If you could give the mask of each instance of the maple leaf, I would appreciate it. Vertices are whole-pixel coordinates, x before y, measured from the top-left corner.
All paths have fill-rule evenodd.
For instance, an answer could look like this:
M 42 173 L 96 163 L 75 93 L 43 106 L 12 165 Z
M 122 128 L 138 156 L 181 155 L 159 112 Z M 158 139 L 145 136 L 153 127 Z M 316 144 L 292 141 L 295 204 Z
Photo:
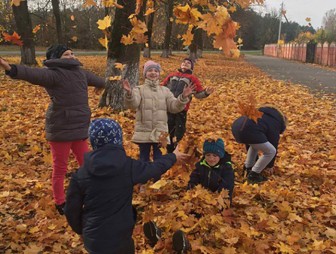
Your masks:
M 311 18 L 308 17 L 304 20 L 307 22 L 311 22 Z
M 229 12 L 233 13 L 237 11 L 236 6 L 230 6 L 228 10 Z
M 75 16 L 73 15 L 70 16 L 71 21 L 74 21 L 75 20 Z
M 184 46 L 188 46 L 192 43 L 194 35 L 192 32 L 192 30 L 193 26 L 191 24 L 188 29 L 185 34 L 184 34 L 180 37 L 182 37 L 182 40 L 184 40 L 183 44 Z
M 159 137 L 158 140 L 159 146 L 163 148 L 166 148 L 168 143 L 168 138 L 169 134 L 166 132 L 161 132 Z
M 107 49 L 108 47 L 108 40 L 106 34 L 104 38 L 99 38 L 98 40 L 101 45 Z
M 73 36 L 71 39 L 72 41 L 77 42 L 78 38 L 77 36 Z
M 108 80 L 113 81 L 117 81 L 122 79 L 122 77 L 120 76 L 110 76 L 108 79 Z
M 101 19 L 97 21 L 98 27 L 98 29 L 103 30 L 105 30 L 111 26 L 111 16 L 107 15 L 103 18 L 105 19 Z
M 247 100 L 240 101 L 238 102 L 239 112 L 242 115 L 246 116 L 256 122 L 258 121 L 256 120 L 262 117 L 263 113 L 258 110 L 256 106 L 256 103 L 255 96 L 250 94 Z
M 21 1 L 26 1 L 24 0 L 11 0 L 11 6 L 13 6 L 13 5 L 18 7 L 19 6 L 20 6 Z
M 196 8 L 192 8 L 187 4 L 183 6 L 179 5 L 174 8 L 174 13 L 176 20 L 177 23 L 186 24 L 192 24 L 196 25 L 197 21 L 202 17 L 202 15 Z
M 114 65 L 114 67 L 120 70 L 123 70 L 125 68 L 126 64 L 118 63 L 116 62 Z
M 3 32 L 4 40 L 10 42 L 19 46 L 23 46 L 23 43 L 21 39 L 20 41 L 21 37 L 22 36 L 20 36 L 15 32 L 14 31 L 12 35 L 11 35 L 7 33 Z
M 145 13 L 144 16 L 147 16 L 155 12 L 156 11 L 152 8 L 148 8 Z
M 128 35 L 123 35 L 120 42 L 125 45 L 130 45 L 134 43 L 134 37 L 130 34 Z
M 97 3 L 93 0 L 85 0 L 85 3 L 83 5 L 84 8 L 93 6 L 97 7 Z
M 33 28 L 32 33 L 36 34 L 40 29 L 41 28 L 40 24 L 38 25 L 37 25 Z
M 133 26 L 132 30 L 130 31 L 136 34 L 142 34 L 146 32 L 147 31 L 147 27 L 145 23 L 145 22 L 142 21 L 136 18 L 136 16 L 132 15 L 131 15 L 129 19 L 130 19 L 130 21 Z
M 142 6 L 143 2 L 142 0 L 136 0 L 136 6 L 135 13 L 136 15 L 139 14 Z

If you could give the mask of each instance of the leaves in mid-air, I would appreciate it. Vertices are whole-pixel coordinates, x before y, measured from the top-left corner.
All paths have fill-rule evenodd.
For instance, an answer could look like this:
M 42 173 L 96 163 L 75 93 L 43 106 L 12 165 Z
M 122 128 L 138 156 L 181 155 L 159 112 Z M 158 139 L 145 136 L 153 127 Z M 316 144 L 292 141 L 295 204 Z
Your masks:
M 2 33 L 2 34 L 5 41 L 10 42 L 13 44 L 20 46 L 23 46 L 23 41 L 21 40 L 21 36 L 19 35 L 15 32 L 14 31 L 12 35 L 11 35 L 5 32 Z

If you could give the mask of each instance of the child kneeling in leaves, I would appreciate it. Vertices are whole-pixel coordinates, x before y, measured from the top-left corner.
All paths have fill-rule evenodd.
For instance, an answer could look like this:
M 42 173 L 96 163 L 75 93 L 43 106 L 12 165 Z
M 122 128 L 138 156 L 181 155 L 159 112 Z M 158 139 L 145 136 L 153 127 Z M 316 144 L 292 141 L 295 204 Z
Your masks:
M 196 163 L 195 168 L 191 173 L 188 185 L 188 190 L 199 184 L 205 188 L 213 192 L 220 192 L 224 189 L 228 190 L 229 194 L 230 204 L 231 206 L 234 187 L 234 172 L 231 161 L 231 156 L 224 150 L 224 141 L 220 138 L 216 140 L 209 139 L 204 142 L 203 147 L 203 156 L 200 161 Z M 186 236 L 182 230 L 177 230 L 173 236 L 173 249 L 178 253 L 186 253 L 191 250 L 191 246 Z M 161 229 L 152 221 L 144 223 L 144 233 L 151 246 L 154 246 L 161 237 Z M 196 214 L 197 217 L 202 215 Z
M 135 253 L 134 243 L 132 237 L 133 230 L 136 220 L 136 211 L 132 205 L 133 187 L 135 184 L 144 183 L 151 179 L 158 180 L 162 174 L 174 165 L 177 160 L 184 160 L 189 156 L 176 150 L 171 153 L 162 156 L 153 163 L 135 160 L 127 156 L 122 144 L 122 129 L 118 123 L 110 119 L 96 119 L 91 124 L 89 130 L 89 135 L 91 144 L 94 150 L 86 154 L 83 166 L 78 171 L 72 175 L 67 194 L 67 198 L 65 208 L 65 213 L 68 223 L 75 232 L 83 236 L 84 246 L 87 251 L 91 254 L 109 254 L 113 253 L 124 254 L 128 254 Z

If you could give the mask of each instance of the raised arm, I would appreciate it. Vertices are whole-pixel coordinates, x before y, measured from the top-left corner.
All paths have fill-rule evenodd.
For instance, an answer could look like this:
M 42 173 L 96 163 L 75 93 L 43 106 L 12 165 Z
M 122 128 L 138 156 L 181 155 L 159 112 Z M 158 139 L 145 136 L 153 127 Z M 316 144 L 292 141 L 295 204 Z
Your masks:
M 89 86 L 93 86 L 97 88 L 105 88 L 105 80 L 102 78 L 86 70 L 83 71 L 85 72 L 88 83 Z
M 128 80 L 123 80 L 122 84 L 125 91 L 124 103 L 126 108 L 135 109 L 137 109 L 140 105 L 141 100 L 140 89 L 139 87 L 135 87 L 133 90 Z
M 173 153 L 166 154 L 153 162 L 145 162 L 133 160 L 132 174 L 133 184 L 141 183 L 145 183 L 153 178 L 155 182 L 160 179 L 161 175 L 171 168 L 177 161 L 183 161 L 190 157 L 189 155 L 180 152 L 177 147 Z

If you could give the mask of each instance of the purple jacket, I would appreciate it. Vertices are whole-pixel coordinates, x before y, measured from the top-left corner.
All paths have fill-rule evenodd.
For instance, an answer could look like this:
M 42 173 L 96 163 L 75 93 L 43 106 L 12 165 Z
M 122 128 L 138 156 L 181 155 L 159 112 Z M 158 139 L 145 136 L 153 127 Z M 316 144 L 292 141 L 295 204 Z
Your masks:
M 52 59 L 44 62 L 44 65 L 48 68 L 32 68 L 22 65 L 12 65 L 11 71 L 6 73 L 11 77 L 17 79 L 24 80 L 36 85 L 44 87 L 50 97 L 51 101 L 46 113 L 46 139 L 50 141 L 72 141 L 86 139 L 88 136 L 88 129 L 91 117 L 91 113 L 88 102 L 88 86 L 91 85 L 100 88 L 105 88 L 105 80 L 81 68 L 81 63 L 75 59 Z

